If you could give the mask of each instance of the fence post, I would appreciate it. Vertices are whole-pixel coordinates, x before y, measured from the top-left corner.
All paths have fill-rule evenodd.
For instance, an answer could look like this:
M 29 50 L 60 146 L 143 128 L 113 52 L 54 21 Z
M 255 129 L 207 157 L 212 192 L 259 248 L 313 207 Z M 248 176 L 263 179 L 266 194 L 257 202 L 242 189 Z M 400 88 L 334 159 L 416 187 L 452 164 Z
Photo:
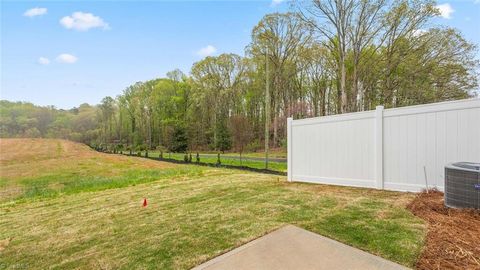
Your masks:
M 289 182 L 293 181 L 293 174 L 292 161 L 293 163 L 292 156 L 292 146 L 293 148 L 292 141 L 292 126 L 293 118 L 289 117 L 288 119 L 287 117 L 287 179 Z
M 384 189 L 383 168 L 383 114 L 384 106 L 377 106 L 375 112 L 375 147 L 374 154 L 375 174 L 376 188 L 379 189 Z

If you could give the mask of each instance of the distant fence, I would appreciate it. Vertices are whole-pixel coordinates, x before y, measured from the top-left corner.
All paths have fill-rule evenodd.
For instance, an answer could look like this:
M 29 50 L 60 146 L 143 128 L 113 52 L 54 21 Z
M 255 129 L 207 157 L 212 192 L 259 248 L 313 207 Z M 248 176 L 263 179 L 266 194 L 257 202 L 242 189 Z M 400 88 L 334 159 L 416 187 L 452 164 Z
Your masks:
M 434 187 L 444 190 L 444 166 L 448 163 L 458 161 L 480 162 L 480 98 L 388 109 L 378 106 L 377 110 L 297 120 L 288 119 L 288 181 L 297 181 L 404 191 L 419 191 L 425 188 L 427 182 L 429 188 Z

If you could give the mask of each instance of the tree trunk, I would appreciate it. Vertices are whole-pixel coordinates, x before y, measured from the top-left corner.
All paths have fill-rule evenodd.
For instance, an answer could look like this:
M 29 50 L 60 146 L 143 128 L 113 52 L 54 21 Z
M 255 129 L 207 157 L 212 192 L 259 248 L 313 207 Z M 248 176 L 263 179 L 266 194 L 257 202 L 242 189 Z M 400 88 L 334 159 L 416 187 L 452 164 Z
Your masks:
M 341 71 L 340 86 L 341 99 L 340 108 L 340 112 L 343 113 L 347 112 L 347 103 L 346 84 L 346 77 L 345 58 L 343 52 L 341 52 L 340 63 L 340 73 Z

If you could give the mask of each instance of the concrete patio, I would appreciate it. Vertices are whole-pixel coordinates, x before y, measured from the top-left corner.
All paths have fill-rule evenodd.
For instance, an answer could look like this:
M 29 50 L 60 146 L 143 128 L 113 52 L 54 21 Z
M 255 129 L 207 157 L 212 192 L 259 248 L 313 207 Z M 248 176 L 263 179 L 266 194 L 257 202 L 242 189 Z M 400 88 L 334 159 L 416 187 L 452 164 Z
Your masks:
M 407 268 L 382 258 L 308 231 L 291 225 L 288 225 L 211 260 L 192 269 L 195 270 L 206 269 L 210 270 L 221 269 L 261 269 L 265 270 L 298 269 L 314 269 L 319 270 L 324 269 L 328 270 L 343 269 L 381 269 L 386 270 L 403 269 Z

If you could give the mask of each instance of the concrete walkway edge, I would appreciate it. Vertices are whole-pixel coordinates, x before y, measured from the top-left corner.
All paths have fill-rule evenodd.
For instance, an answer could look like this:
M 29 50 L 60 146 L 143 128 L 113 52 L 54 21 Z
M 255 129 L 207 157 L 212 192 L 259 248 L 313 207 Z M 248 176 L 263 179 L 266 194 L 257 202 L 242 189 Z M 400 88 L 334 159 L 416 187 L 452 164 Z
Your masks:
M 193 270 L 208 269 L 208 270 L 223 269 L 260 269 L 264 270 L 297 269 L 380 269 L 393 270 L 408 269 L 408 268 L 374 255 L 331 239 L 297 227 L 292 225 L 288 225 L 245 244 L 193 268 Z

